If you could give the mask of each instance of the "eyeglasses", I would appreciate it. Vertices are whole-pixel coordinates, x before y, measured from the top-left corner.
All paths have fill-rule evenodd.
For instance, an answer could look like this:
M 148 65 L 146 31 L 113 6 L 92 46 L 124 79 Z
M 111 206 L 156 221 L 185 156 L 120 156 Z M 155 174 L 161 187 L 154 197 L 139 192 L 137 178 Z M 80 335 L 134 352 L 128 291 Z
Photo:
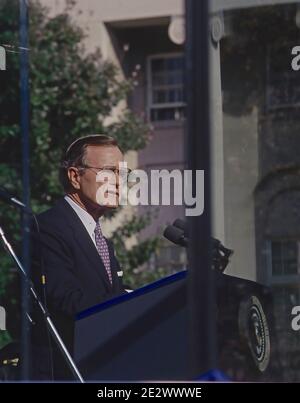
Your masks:
M 114 167 L 95 167 L 87 165 L 82 165 L 78 168 L 89 169 L 96 173 L 97 175 L 101 173 L 105 174 L 106 172 L 109 176 L 109 174 L 113 173 L 116 175 L 124 177 L 126 176 L 127 177 L 132 171 L 131 169 L 127 168 L 121 168 L 121 169 Z

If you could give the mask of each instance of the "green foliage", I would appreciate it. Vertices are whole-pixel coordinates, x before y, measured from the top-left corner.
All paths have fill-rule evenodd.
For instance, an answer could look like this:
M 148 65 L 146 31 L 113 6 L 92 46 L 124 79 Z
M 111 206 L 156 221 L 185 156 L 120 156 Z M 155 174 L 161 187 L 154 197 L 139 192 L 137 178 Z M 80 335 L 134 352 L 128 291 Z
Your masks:
M 58 180 L 58 168 L 64 149 L 76 138 L 89 133 L 106 133 L 116 137 L 124 152 L 143 148 L 147 142 L 149 129 L 140 118 L 125 107 L 119 119 L 108 126 L 104 124 L 105 119 L 111 115 L 114 108 L 127 97 L 134 84 L 129 80 L 120 80 L 117 68 L 111 63 L 103 61 L 99 50 L 88 54 L 82 43 L 84 32 L 72 22 L 68 13 L 73 2 L 69 2 L 65 11 L 58 15 L 49 17 L 48 10 L 36 1 L 29 1 L 29 14 L 30 102 L 31 193 L 31 201 L 33 210 L 38 213 L 53 205 L 53 201 L 62 195 L 62 189 Z M 0 183 L 5 186 L 14 194 L 21 197 L 21 143 L 19 122 L 20 118 L 19 53 L 8 53 L 7 71 L 1 72 L 0 97 L 1 122 L 0 133 Z M 157 244 L 155 239 L 149 240 L 127 251 L 122 237 L 129 237 L 143 229 L 149 223 L 149 219 L 140 219 L 136 218 L 114 233 L 114 238 L 118 254 L 127 270 L 131 271 L 149 259 Z M 0 17 L 0 44 L 9 44 L 15 46 L 14 50 L 18 50 L 19 0 L 6 0 L 2 6 Z M 0 210 L 1 225 L 5 228 L 10 240 L 20 244 L 20 216 L 13 210 L 1 205 Z M 12 263 L 1 249 L 0 254 L 0 305 L 13 303 L 12 298 L 7 302 L 7 288 L 15 276 L 12 272 Z M 137 285 L 132 277 L 131 286 Z
M 125 244 L 125 240 L 130 238 L 145 228 L 151 222 L 151 216 L 149 212 L 142 217 L 134 216 L 123 223 L 122 227 L 116 230 L 113 235 L 114 242 L 116 249 L 117 256 L 121 266 L 124 271 L 124 282 L 132 288 L 136 288 L 150 282 L 155 280 L 158 276 L 158 272 L 155 276 L 147 271 L 141 271 L 139 276 L 135 269 L 142 265 L 145 261 L 149 259 L 153 253 L 159 246 L 159 238 L 148 239 L 137 244 L 128 250 Z

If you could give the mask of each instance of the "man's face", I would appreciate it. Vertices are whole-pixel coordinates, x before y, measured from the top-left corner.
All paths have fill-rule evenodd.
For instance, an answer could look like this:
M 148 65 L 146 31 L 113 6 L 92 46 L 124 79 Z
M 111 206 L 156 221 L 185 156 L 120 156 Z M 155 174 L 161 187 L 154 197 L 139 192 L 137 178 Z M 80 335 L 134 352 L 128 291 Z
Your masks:
M 123 155 L 119 148 L 115 146 L 88 146 L 85 153 L 84 164 L 85 168 L 81 171 L 75 168 L 71 168 L 69 172 L 69 177 L 73 185 L 80 195 L 82 199 L 93 204 L 104 205 L 109 208 L 114 208 L 118 206 L 119 188 L 119 177 L 115 170 L 119 170 L 119 163 L 124 161 Z M 110 185 L 109 190 L 107 184 L 109 183 Z

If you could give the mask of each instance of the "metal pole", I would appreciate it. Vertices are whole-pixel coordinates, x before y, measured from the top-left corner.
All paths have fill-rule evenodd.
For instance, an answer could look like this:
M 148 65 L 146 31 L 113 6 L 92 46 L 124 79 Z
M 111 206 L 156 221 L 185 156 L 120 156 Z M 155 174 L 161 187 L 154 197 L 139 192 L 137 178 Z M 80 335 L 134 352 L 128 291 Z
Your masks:
M 84 383 L 84 381 L 78 369 L 65 345 L 58 332 L 47 311 L 40 300 L 28 276 L 24 267 L 21 263 L 7 239 L 3 230 L 0 225 L 0 238 L 4 245 L 5 249 L 10 255 L 13 259 L 17 266 L 22 276 L 23 281 L 26 285 L 28 292 L 39 307 L 40 308 L 49 330 L 57 345 L 60 349 L 62 353 L 74 376 L 79 382 Z M 28 317 L 24 312 L 24 316 L 27 316 L 26 320 L 28 320 Z
M 201 216 L 189 217 L 188 221 L 190 237 L 190 245 L 188 251 L 189 262 L 188 289 L 190 348 L 189 365 L 192 378 L 212 369 L 216 368 L 217 361 L 216 342 L 216 311 L 215 288 L 213 273 L 211 267 L 211 222 L 210 207 L 211 203 L 210 196 L 210 130 L 209 107 L 209 64 L 208 41 L 208 0 L 186 0 L 186 77 L 187 109 L 187 127 L 186 146 L 188 167 L 194 174 L 196 170 L 204 170 L 205 179 L 204 194 L 204 211 Z M 195 191 L 195 181 L 193 181 L 193 188 Z
M 27 0 L 19 0 L 19 12 L 20 10 L 19 21 L 20 25 L 19 29 L 20 45 L 21 49 L 20 54 L 20 89 L 21 109 L 20 113 L 21 119 L 20 125 L 21 127 L 22 149 L 22 174 L 23 196 L 23 203 L 29 207 L 30 195 L 30 164 L 29 141 L 29 91 L 28 68 L 28 7 Z M 27 327 L 27 321 L 26 314 L 29 310 L 29 295 L 28 286 L 24 278 L 22 281 L 22 331 L 21 337 L 22 347 L 22 379 L 25 380 L 29 379 L 29 342 L 30 336 L 29 334 L 30 328 Z M 29 230 L 30 218 L 28 214 L 23 214 L 22 219 L 22 258 L 25 272 L 30 278 L 30 242 Z

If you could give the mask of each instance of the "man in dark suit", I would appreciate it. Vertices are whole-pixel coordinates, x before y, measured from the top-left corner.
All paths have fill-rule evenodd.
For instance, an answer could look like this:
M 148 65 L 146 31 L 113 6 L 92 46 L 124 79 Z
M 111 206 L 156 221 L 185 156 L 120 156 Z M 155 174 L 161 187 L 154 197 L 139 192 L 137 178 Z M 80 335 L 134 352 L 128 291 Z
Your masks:
M 65 190 L 65 196 L 61 199 L 49 210 L 39 215 L 38 220 L 40 229 L 39 242 L 35 237 L 33 257 L 33 276 L 34 282 L 40 289 L 44 286 L 44 298 L 51 317 L 58 329 L 63 340 L 72 354 L 74 316 L 79 312 L 85 309 L 125 292 L 122 282 L 122 272 L 115 255 L 112 243 L 103 236 L 100 219 L 108 210 L 118 206 L 119 186 L 118 187 L 119 165 L 123 160 L 123 155 L 115 139 L 104 135 L 90 135 L 85 137 L 78 139 L 68 147 L 60 172 L 60 178 Z M 39 352 L 33 366 L 36 377 L 47 378 L 49 373 L 47 359 L 49 352 L 47 352 L 48 338 L 45 331 L 41 331 L 40 318 L 37 325 L 33 327 L 33 345 L 38 347 Z M 104 197 L 108 197 L 108 204 L 99 202 L 99 187 L 104 184 L 96 178 L 98 174 L 107 171 L 112 172 L 117 179 L 116 186 L 105 193 Z M 54 379 L 72 378 L 70 372 L 66 367 L 59 352 L 54 348 Z M 42 259 L 43 265 L 39 265 Z

